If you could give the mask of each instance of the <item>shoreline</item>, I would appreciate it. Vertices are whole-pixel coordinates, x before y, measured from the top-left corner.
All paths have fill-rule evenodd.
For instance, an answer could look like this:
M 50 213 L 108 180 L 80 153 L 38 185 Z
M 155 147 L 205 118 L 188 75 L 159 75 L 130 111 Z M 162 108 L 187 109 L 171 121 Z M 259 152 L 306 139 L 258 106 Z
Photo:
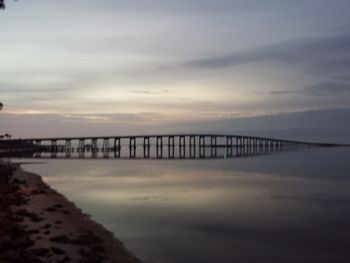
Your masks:
M 59 263 L 64 262 L 94 263 L 105 262 L 133 263 L 140 262 L 132 253 L 127 250 L 123 244 L 101 225 L 94 221 L 64 196 L 53 189 L 43 181 L 40 175 L 24 171 L 19 165 L 13 174 L 13 180 L 3 188 L 2 205 L 0 209 L 0 263 L 11 262 L 55 262 Z

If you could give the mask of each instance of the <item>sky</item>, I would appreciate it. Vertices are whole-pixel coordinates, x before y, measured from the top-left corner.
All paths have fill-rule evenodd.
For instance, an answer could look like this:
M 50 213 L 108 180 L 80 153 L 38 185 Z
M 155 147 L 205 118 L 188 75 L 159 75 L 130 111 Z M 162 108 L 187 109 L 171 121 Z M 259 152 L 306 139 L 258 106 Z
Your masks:
M 343 121 L 350 111 L 350 1 L 346 0 L 186 0 L 173 1 L 167 0 L 104 0 L 46 1 L 42 0 L 16 1 L 6 0 L 6 9 L 0 12 L 0 101 L 4 103 L 4 108 L 0 115 L 0 129 L 18 136 L 41 136 L 97 133 L 102 134 L 149 132 L 157 129 L 190 131 L 202 129 L 204 124 L 209 131 L 223 127 L 222 132 L 244 129 L 244 125 L 238 128 L 232 120 L 249 119 L 254 124 L 257 119 L 275 118 L 272 128 L 281 129 L 285 127 L 277 121 L 287 116 L 315 116 L 332 115 L 332 127 L 344 133 L 344 129 L 350 129 Z M 312 129 L 313 117 L 309 117 L 310 125 L 296 123 L 294 129 Z M 259 125 L 255 131 L 263 129 Z

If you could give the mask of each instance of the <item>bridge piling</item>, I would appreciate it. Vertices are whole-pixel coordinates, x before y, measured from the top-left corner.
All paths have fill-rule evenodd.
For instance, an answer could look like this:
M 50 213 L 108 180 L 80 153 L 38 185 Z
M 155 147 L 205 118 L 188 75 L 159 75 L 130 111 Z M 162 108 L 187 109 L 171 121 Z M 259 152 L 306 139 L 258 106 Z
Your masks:
M 191 135 L 189 139 L 189 142 L 190 148 L 194 147 L 195 148 L 196 147 L 196 143 L 195 136 Z
M 186 144 L 186 137 L 182 135 L 179 137 L 179 141 L 180 149 L 181 147 L 185 148 Z
M 120 152 L 121 146 L 120 139 L 119 137 L 115 137 L 114 140 L 114 156 L 115 158 L 119 158 L 120 156 Z
M 162 136 L 157 136 L 156 139 L 156 146 L 157 148 L 160 147 L 162 148 L 163 146 L 163 140 Z

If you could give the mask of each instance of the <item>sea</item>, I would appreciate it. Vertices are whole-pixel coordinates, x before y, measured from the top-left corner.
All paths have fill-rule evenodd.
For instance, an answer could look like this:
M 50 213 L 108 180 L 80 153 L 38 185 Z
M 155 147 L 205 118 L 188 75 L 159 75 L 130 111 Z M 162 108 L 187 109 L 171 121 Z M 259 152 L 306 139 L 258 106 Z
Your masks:
M 23 169 L 41 175 L 46 183 L 64 195 L 95 220 L 111 232 L 133 253 L 144 263 L 184 263 L 284 262 L 350 262 L 350 147 L 331 147 L 327 148 L 302 148 L 259 155 L 196 159 L 122 159 L 115 158 L 103 159 L 59 158 L 13 159 L 14 162 L 23 162 Z

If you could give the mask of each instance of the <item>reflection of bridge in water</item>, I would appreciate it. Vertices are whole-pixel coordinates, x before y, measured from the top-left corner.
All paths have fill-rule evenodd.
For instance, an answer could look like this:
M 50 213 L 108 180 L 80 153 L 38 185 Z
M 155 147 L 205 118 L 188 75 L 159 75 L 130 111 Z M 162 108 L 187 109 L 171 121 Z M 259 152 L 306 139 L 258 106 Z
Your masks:
M 43 138 L 21 139 L 7 140 L 6 156 L 16 156 L 40 158 L 119 158 L 123 159 L 127 158 L 138 159 L 142 158 L 151 159 L 186 159 L 227 158 L 256 155 L 276 151 L 281 151 L 297 147 L 320 147 L 341 146 L 340 144 L 316 143 L 250 136 L 234 135 L 206 134 L 177 134 L 172 135 L 153 135 L 131 136 L 72 137 L 50 138 Z

